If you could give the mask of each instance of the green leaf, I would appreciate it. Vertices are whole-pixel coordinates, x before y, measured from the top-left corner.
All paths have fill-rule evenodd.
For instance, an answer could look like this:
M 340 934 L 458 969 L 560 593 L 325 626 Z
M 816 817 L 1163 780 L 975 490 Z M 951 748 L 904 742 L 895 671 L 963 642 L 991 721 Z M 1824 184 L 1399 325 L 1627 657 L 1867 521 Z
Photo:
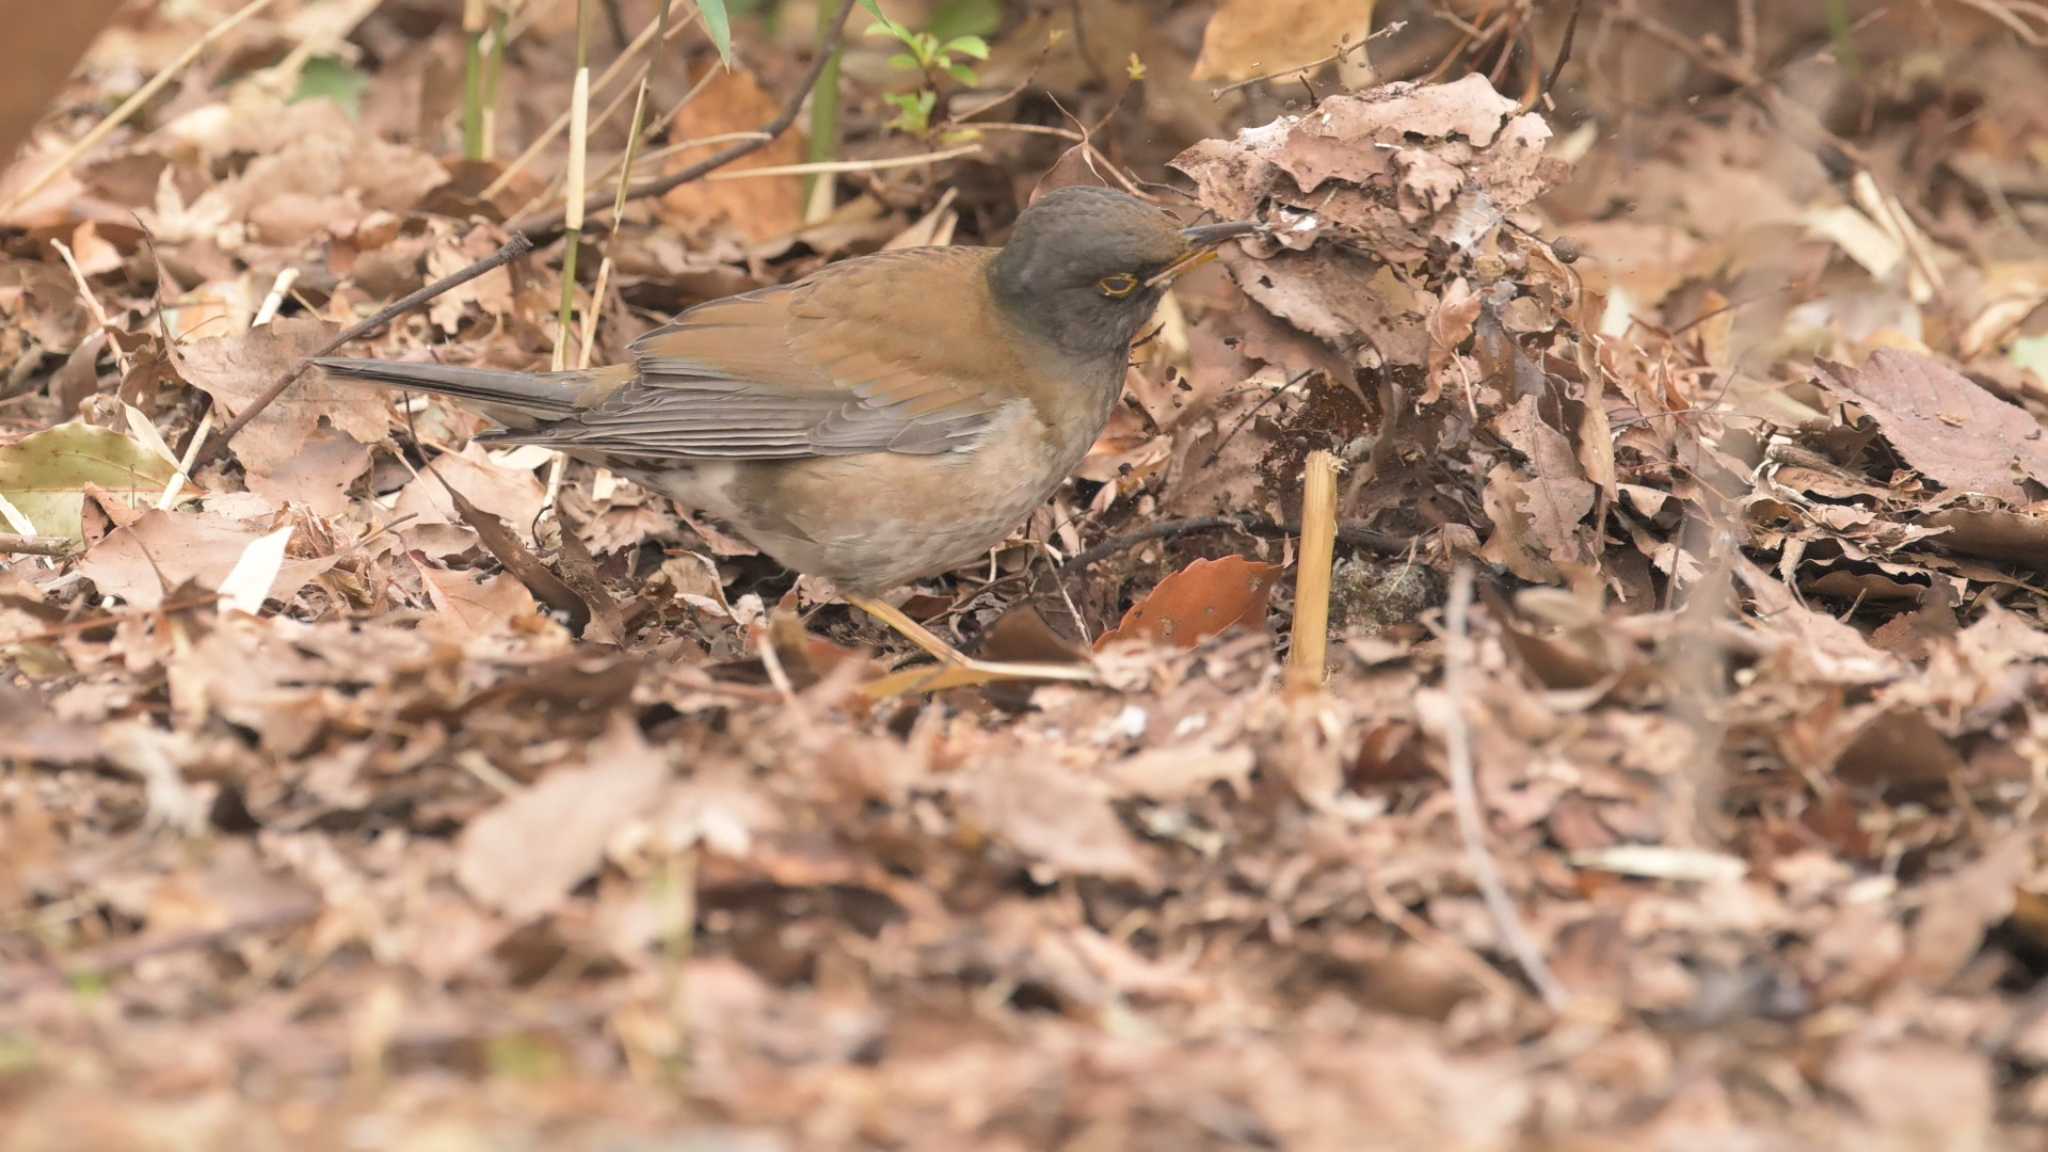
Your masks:
M 978 83 L 977 74 L 967 65 L 948 64 L 944 70 L 960 83 L 971 86 Z
M 955 52 L 981 60 L 988 60 L 990 52 L 989 44 L 981 37 L 974 35 L 965 35 L 955 37 L 945 42 L 944 51 Z
M 732 46 L 730 20 L 725 0 L 697 0 L 699 10 L 702 15 L 706 31 L 718 53 L 722 63 L 729 70 L 732 65 Z
M 132 507 L 152 507 L 176 471 L 176 464 L 148 446 L 124 434 L 74 421 L 24 438 L 0 450 L 0 496 L 22 514 L 40 536 L 83 539 L 82 511 L 88 484 L 124 500 Z
M 325 99 L 338 104 L 353 118 L 359 115 L 362 94 L 369 84 L 369 78 L 337 57 L 329 55 L 309 57 L 301 71 L 296 89 L 288 99 L 288 103 Z
M 964 36 L 986 36 L 995 32 L 1002 25 L 1002 0 L 945 0 L 932 15 L 928 27 L 931 32 L 943 39 Z
M 889 57 L 888 64 L 892 69 L 900 71 L 919 71 L 918 61 L 908 54 L 898 53 Z

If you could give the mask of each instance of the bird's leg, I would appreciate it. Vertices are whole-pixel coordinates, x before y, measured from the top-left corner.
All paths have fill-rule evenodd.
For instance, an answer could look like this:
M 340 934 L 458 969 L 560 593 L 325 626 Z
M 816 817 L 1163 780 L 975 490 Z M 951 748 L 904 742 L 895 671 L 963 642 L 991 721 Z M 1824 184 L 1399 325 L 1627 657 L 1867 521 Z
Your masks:
M 921 650 L 943 663 L 954 666 L 966 666 L 973 661 L 896 607 L 874 598 L 843 592 L 841 597 L 848 603 L 897 632 Z
M 980 661 L 966 656 L 893 606 L 867 597 L 842 593 L 844 600 L 893 629 L 940 662 L 940 668 L 918 667 L 893 673 L 861 687 L 864 695 L 879 699 L 915 692 L 925 692 L 1008 681 L 1038 681 L 1095 682 L 1095 670 L 1088 664 L 1033 663 Z

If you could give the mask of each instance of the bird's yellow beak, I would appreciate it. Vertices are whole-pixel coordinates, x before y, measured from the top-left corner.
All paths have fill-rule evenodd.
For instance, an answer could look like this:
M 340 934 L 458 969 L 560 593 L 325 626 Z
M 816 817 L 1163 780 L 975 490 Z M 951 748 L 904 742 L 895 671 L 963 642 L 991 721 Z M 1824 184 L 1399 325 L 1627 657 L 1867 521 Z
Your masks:
M 1265 226 L 1257 221 L 1233 221 L 1190 227 L 1182 230 L 1181 235 L 1189 246 L 1189 252 L 1146 280 L 1143 287 L 1150 289 L 1169 282 L 1178 276 L 1217 258 L 1219 245 L 1232 239 L 1255 234 L 1264 230 Z

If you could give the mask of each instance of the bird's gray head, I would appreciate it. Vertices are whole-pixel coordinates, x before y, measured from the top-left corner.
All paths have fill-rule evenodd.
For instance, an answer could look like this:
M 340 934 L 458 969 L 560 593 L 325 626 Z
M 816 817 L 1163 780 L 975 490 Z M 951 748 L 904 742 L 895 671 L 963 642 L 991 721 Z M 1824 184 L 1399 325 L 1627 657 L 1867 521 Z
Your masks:
M 1072 354 L 1086 358 L 1123 358 L 1139 329 L 1152 314 L 1173 275 L 1202 261 L 1219 242 L 1257 230 L 1249 223 L 1182 228 L 1169 214 L 1132 196 L 1108 188 L 1070 187 L 1048 192 L 1020 213 L 1007 244 L 990 267 L 990 282 L 998 302 L 1024 325 Z

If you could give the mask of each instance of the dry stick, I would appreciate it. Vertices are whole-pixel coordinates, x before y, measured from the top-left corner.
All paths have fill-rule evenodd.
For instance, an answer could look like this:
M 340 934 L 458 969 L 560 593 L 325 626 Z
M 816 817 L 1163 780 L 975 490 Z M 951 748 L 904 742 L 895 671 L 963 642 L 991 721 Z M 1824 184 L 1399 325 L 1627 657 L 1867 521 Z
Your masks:
M 28 537 L 0 532 L 0 555 L 24 555 L 63 558 L 73 555 L 78 549 L 76 543 L 67 537 Z
M 0 216 L 9 215 L 70 167 L 86 152 L 128 120 L 196 59 L 204 49 L 269 5 L 274 0 L 252 0 L 248 4 L 210 28 L 169 65 L 146 83 L 84 135 L 47 168 L 22 188 L 0 208 Z
M 534 245 L 526 236 L 515 233 L 496 253 L 411 293 L 344 331 L 311 355 L 301 359 L 225 428 L 218 439 L 199 456 L 198 464 L 203 465 L 217 459 L 225 446 L 304 373 L 313 359 L 331 354 L 348 343 L 381 330 L 393 320 L 414 310 L 437 297 L 529 253 Z
M 969 144 L 937 152 L 907 156 L 872 159 L 797 163 L 714 173 L 706 176 L 707 181 L 727 181 L 779 176 L 872 171 L 925 165 L 978 153 L 982 150 L 979 144 Z
M 1288 670 L 1289 685 L 1305 689 L 1320 687 L 1326 676 L 1329 613 L 1338 507 L 1337 492 L 1338 458 L 1327 450 L 1312 451 L 1307 459 L 1304 489 L 1302 535 L 1298 561 L 1296 595 Z
M 1084 567 L 1107 557 L 1154 540 L 1206 531 L 1231 530 L 1255 536 L 1276 538 L 1298 536 L 1303 529 L 1299 523 L 1276 521 L 1260 517 L 1224 515 L 1159 521 L 1143 529 L 1114 537 L 1074 555 L 1063 563 L 1061 567 Z M 1388 556 L 1406 555 L 1412 541 L 1369 527 L 1363 522 L 1341 522 L 1336 525 L 1335 538 L 1338 543 Z
M 840 11 L 825 42 L 818 45 L 817 56 L 802 82 L 787 100 L 777 116 L 761 127 L 764 138 L 740 142 L 698 163 L 667 176 L 636 185 L 629 189 L 626 199 L 632 200 L 661 195 L 675 188 L 698 180 L 738 159 L 757 151 L 789 129 L 799 115 L 804 102 L 843 39 L 845 21 L 857 0 L 842 0 Z M 565 219 L 560 213 L 514 220 L 515 231 L 550 239 L 564 231 Z
M 1444 663 L 1444 691 L 1448 699 L 1445 715 L 1445 742 L 1456 817 L 1472 872 L 1500 936 L 1548 1008 L 1561 1012 L 1567 999 L 1520 920 L 1518 912 L 1501 879 L 1485 843 L 1485 826 L 1479 803 L 1470 734 L 1464 712 L 1470 697 L 1465 683 L 1469 611 L 1473 593 L 1473 574 L 1469 565 L 1461 562 L 1454 573 L 1445 612 Z
M 1212 90 L 1212 100 L 1261 82 L 1283 79 L 1305 74 L 1342 59 L 1346 56 L 1365 47 L 1374 40 L 1399 33 L 1406 28 L 1406 21 L 1394 21 L 1354 43 L 1340 45 L 1337 51 L 1305 64 L 1272 73 L 1256 75 Z

